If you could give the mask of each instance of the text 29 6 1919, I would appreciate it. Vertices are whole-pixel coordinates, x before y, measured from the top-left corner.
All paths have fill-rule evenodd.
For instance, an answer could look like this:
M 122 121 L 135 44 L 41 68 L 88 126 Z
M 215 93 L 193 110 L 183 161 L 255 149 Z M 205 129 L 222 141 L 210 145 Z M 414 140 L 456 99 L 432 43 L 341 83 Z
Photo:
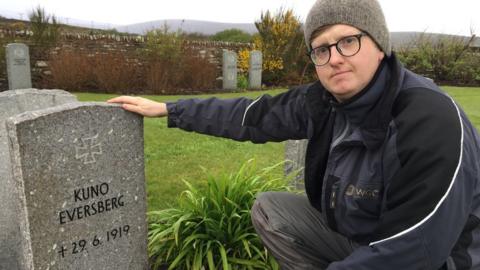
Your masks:
M 91 248 L 98 248 L 105 244 L 105 242 L 110 242 L 118 240 L 129 236 L 130 225 L 126 224 L 126 225 L 119 226 L 112 229 L 106 231 L 100 234 L 96 234 L 89 238 L 85 239 L 81 239 L 77 241 L 71 242 L 70 244 L 62 245 L 58 248 L 58 253 L 63 259 L 67 256 L 81 253 Z

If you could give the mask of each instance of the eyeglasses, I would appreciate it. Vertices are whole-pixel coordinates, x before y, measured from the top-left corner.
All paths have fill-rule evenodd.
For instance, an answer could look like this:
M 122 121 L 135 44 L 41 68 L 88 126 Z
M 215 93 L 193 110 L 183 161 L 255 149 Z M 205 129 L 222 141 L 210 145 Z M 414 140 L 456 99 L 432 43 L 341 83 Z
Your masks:
M 360 33 L 356 35 L 352 35 L 341 38 L 337 43 L 322 46 L 314 48 L 308 53 L 313 63 L 317 66 L 322 66 L 327 64 L 330 60 L 331 56 L 331 52 L 330 48 L 335 46 L 337 50 L 342 56 L 349 57 L 353 56 L 359 52 L 361 47 L 361 37 L 367 35 L 364 33 Z

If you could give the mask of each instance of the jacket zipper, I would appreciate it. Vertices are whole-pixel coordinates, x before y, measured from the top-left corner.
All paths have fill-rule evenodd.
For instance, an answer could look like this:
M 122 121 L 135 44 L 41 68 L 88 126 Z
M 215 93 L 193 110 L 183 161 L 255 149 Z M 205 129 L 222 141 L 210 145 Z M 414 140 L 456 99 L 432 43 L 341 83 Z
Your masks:
M 332 175 L 330 175 L 327 180 L 327 189 L 325 195 L 325 199 L 324 203 L 325 207 L 325 216 L 329 225 L 330 229 L 336 230 L 337 226 L 335 216 L 335 211 L 337 200 L 340 180 L 339 178 Z
M 330 209 L 335 209 L 336 207 L 337 198 L 338 184 L 339 186 L 338 182 L 337 182 L 333 184 L 332 187 L 330 198 L 330 205 L 329 203 Z

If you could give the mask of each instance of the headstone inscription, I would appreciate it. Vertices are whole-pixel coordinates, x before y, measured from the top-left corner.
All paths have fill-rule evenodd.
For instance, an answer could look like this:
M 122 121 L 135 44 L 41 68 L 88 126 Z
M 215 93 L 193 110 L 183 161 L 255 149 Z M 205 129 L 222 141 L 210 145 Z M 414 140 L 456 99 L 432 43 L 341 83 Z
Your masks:
M 249 89 L 261 89 L 262 83 L 262 53 L 263 52 L 254 50 L 250 52 L 249 65 L 249 75 L 248 79 L 249 85 Z
M 0 93 L 0 189 L 0 198 L 1 202 L 0 213 L 0 269 L 20 269 L 18 258 L 22 248 L 19 244 L 20 234 L 18 226 L 18 216 L 15 207 L 15 203 L 17 200 L 15 186 L 12 178 L 10 156 L 6 126 L 6 120 L 10 117 L 24 112 L 28 110 L 37 110 L 76 101 L 76 97 L 65 91 L 61 90 L 49 90 L 23 89 L 5 91 Z
M 223 50 L 222 77 L 223 75 L 223 89 L 226 90 L 236 90 L 237 88 L 237 57 L 236 53 L 231 51 L 225 50 Z
M 13 90 L 18 89 L 26 89 L 32 87 L 31 79 L 30 64 L 29 49 L 25 44 L 19 43 L 11 43 L 6 46 L 6 52 L 7 74 L 8 79 L 9 89 Z
M 118 106 L 100 103 L 71 103 L 34 112 L 27 112 L 11 118 L 6 122 L 10 144 L 13 176 L 18 191 L 19 201 L 18 214 L 20 222 L 21 242 L 23 253 L 19 260 L 23 264 L 20 269 L 36 270 L 95 269 L 115 270 L 128 269 L 148 269 L 147 248 L 146 201 L 144 174 L 143 137 L 143 122 L 140 116 L 125 111 Z
M 299 189 L 304 190 L 304 168 L 306 151 L 308 140 L 290 140 L 285 143 L 285 157 L 288 162 L 285 163 L 285 174 L 298 173 L 293 180 L 292 185 Z

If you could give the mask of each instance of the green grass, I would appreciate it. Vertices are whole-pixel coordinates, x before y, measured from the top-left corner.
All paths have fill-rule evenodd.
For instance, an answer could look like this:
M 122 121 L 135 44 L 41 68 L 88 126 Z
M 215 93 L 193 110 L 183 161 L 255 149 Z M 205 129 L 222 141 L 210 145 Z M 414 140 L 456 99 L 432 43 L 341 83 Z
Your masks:
M 259 168 L 267 167 L 282 161 L 284 157 L 284 143 L 270 143 L 257 145 L 247 142 L 239 142 L 181 131 L 177 129 L 170 129 L 166 127 L 166 118 L 158 119 L 145 118 L 145 151 L 148 211 L 162 209 L 173 205 L 177 197 L 186 187 L 181 179 L 187 180 L 197 186 L 205 185 L 206 177 L 201 167 L 205 168 L 211 175 L 218 175 L 228 172 L 234 172 L 249 159 L 254 158 Z M 476 127 L 480 130 L 480 88 L 441 87 L 446 91 L 462 106 Z M 248 92 L 221 94 L 214 94 L 220 98 L 231 98 L 243 96 L 248 96 L 254 98 L 262 94 L 267 93 L 273 95 L 285 90 L 271 90 L 260 92 Z M 116 95 L 82 93 L 75 93 L 80 101 L 104 101 Z M 158 101 L 172 101 L 182 98 L 198 97 L 203 98 L 213 95 L 197 95 L 195 96 L 143 96 Z M 280 167 L 276 173 L 283 173 Z
M 480 87 L 441 87 L 446 91 L 457 101 L 466 113 L 473 124 L 476 126 L 477 130 L 480 130 Z

